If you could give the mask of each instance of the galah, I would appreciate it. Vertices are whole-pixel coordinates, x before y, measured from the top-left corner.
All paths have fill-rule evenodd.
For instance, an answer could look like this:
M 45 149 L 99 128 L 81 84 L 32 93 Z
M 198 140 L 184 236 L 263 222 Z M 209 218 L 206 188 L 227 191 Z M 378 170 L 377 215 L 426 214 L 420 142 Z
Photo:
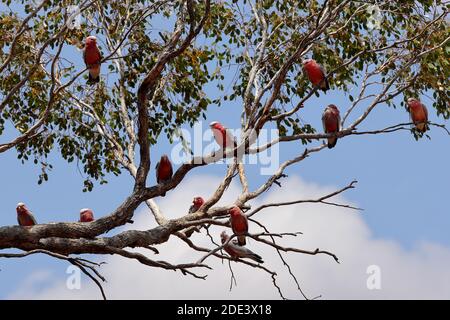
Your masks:
M 317 87 L 321 89 L 325 92 L 330 89 L 329 88 L 329 83 L 326 77 L 325 76 L 326 73 L 323 67 L 314 60 L 312 59 L 307 59 L 303 61 L 303 69 L 309 79 L 315 88 L 316 87 Z
M 84 208 L 80 210 L 80 217 L 79 222 L 90 222 L 94 221 L 94 217 L 92 209 L 86 208 Z
M 428 124 L 427 126 L 428 118 L 428 112 L 426 106 L 423 104 L 418 100 L 414 98 L 408 98 L 407 103 L 411 119 L 418 131 L 422 132 L 426 132 L 428 129 Z
M 227 128 L 226 128 L 220 123 L 216 121 L 214 121 L 210 123 L 210 127 L 213 133 L 215 140 L 219 146 L 223 149 L 232 148 L 237 146 L 236 141 Z
M 17 215 L 17 219 L 20 226 L 33 226 L 37 224 L 36 220 L 33 215 L 31 211 L 28 209 L 24 203 L 20 202 L 19 204 L 18 202 L 16 209 Z
M 329 104 L 325 109 L 322 115 L 322 119 L 323 127 L 325 133 L 332 133 L 339 132 L 340 130 L 340 114 L 338 108 L 333 104 Z M 328 139 L 328 148 L 332 148 L 336 145 L 337 141 L 337 137 L 331 137 L 329 138 Z
M 198 211 L 198 210 L 204 203 L 205 202 L 203 198 L 201 197 L 195 197 L 193 200 L 192 204 L 189 210 L 189 213 L 193 213 Z
M 158 184 L 163 183 L 171 179 L 173 174 L 172 164 L 171 163 L 167 155 L 163 154 L 159 162 L 156 164 L 156 179 Z M 165 192 L 160 196 L 165 196 Z
M 240 246 L 236 240 L 233 240 L 224 246 L 224 250 L 234 259 L 241 258 L 249 258 L 259 263 L 264 263 L 261 256 L 253 252 L 247 248 L 242 246 Z M 229 237 L 224 230 L 221 234 L 221 241 L 222 245 L 226 243 L 228 241 Z
M 233 233 L 237 236 L 238 240 L 238 244 L 243 247 L 246 243 L 246 239 L 245 235 L 247 234 L 248 230 L 248 220 L 246 216 L 242 211 L 240 208 L 235 206 L 229 210 L 230 218 L 230 222 L 232 229 Z
M 100 76 L 100 70 L 102 57 L 96 43 L 96 36 L 88 36 L 85 41 L 85 47 L 83 51 L 83 58 L 87 68 L 89 72 L 89 77 L 87 83 L 91 84 L 99 82 Z

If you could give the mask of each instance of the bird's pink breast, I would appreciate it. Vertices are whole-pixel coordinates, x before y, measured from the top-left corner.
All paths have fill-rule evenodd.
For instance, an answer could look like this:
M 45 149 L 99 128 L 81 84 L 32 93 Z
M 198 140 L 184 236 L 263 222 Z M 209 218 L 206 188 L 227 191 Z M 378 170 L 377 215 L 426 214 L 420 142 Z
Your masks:
M 233 219 L 233 227 L 234 231 L 240 233 L 244 233 L 248 231 L 248 227 L 246 219 L 241 215 L 231 218 Z
M 305 64 L 305 69 L 310 80 L 314 85 L 319 85 L 324 78 L 323 72 L 322 71 L 318 65 L 314 63 L 310 63 L 306 65 Z
M 413 120 L 414 121 L 418 122 L 427 120 L 427 116 L 425 111 L 421 104 L 417 102 L 415 102 L 410 104 L 411 112 L 411 116 Z
M 224 247 L 224 249 L 230 256 L 234 258 L 237 257 L 237 253 L 228 245 Z
M 159 179 L 164 180 L 169 179 L 171 175 L 171 165 L 168 163 L 164 161 L 161 161 L 158 172 L 158 175 Z
M 334 132 L 338 131 L 338 123 L 337 116 L 334 114 L 330 112 L 327 112 L 325 116 L 325 123 L 326 131 L 329 132 Z
M 85 59 L 85 63 L 88 64 L 96 64 L 100 62 L 101 58 L 100 53 L 97 47 L 95 45 L 92 47 L 90 46 L 86 47 Z
M 93 215 L 90 213 L 85 213 L 81 215 L 81 217 L 80 221 L 83 222 L 90 222 L 94 220 Z
M 34 221 L 31 218 L 27 213 L 21 213 L 23 212 L 19 213 L 18 212 L 18 217 L 20 224 L 20 225 L 25 226 L 32 226 L 34 225 Z
M 225 129 L 215 128 L 213 130 L 213 134 L 215 139 L 218 144 L 222 146 L 226 145 L 226 134 Z

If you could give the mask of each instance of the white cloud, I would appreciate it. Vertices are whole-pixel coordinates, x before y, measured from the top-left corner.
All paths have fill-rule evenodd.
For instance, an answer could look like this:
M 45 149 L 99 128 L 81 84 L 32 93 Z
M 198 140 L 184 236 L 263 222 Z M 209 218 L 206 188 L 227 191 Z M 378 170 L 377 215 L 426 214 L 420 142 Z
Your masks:
M 312 250 L 317 247 L 336 253 L 342 263 L 336 264 L 333 259 L 326 255 L 308 256 L 292 253 L 285 255 L 306 294 L 310 297 L 321 295 L 325 299 L 345 299 L 349 298 L 364 299 L 414 299 L 450 299 L 450 269 L 450 249 L 433 243 L 420 243 L 411 250 L 407 250 L 394 241 L 374 238 L 363 218 L 363 214 L 337 207 L 304 204 L 290 207 L 267 209 L 255 216 L 273 231 L 302 231 L 304 235 L 281 241 L 286 245 Z M 273 286 L 269 275 L 240 264 L 232 263 L 238 283 L 230 293 L 230 274 L 227 263 L 211 257 L 206 260 L 215 270 L 197 270 L 201 274 L 208 273 L 208 280 L 200 280 L 175 272 L 146 267 L 136 262 L 116 257 L 104 257 L 108 264 L 101 267 L 102 272 L 109 281 L 104 286 L 109 299 L 279 299 L 277 291 Z M 11 294 L 9 298 L 54 299 L 99 299 L 100 295 L 96 286 L 87 279 L 83 279 L 81 290 L 67 290 L 64 279 L 49 281 L 46 286 L 42 286 L 42 271 L 36 271 L 20 285 L 18 290 Z M 192 198 L 197 195 L 207 196 L 212 186 L 218 183 L 217 177 L 197 176 L 189 179 L 159 202 L 167 216 L 175 217 L 184 213 L 189 206 Z M 282 201 L 303 198 L 314 198 L 333 190 L 304 182 L 298 178 L 290 178 L 285 181 L 282 190 L 277 187 L 267 193 L 262 202 Z M 264 257 L 265 265 L 279 274 L 279 283 L 286 297 L 293 299 L 302 298 L 274 250 L 254 241 L 249 241 L 249 247 Z M 173 263 L 195 262 L 202 255 L 193 251 L 175 237 L 166 244 L 159 246 L 160 256 L 144 251 L 153 259 L 164 259 Z M 369 265 L 378 265 L 381 271 L 381 290 L 368 290 L 366 283 L 369 276 L 366 272 Z M 144 230 L 154 225 L 153 219 L 147 211 L 138 214 L 132 227 Z M 238 191 L 239 185 L 231 185 L 224 198 L 224 202 L 233 200 Z M 195 235 L 193 239 L 199 244 L 209 246 L 207 237 Z M 216 227 L 213 232 L 217 239 L 222 228 Z M 251 225 L 251 233 L 259 230 L 255 225 Z M 339 197 L 336 201 L 345 202 L 345 198 Z

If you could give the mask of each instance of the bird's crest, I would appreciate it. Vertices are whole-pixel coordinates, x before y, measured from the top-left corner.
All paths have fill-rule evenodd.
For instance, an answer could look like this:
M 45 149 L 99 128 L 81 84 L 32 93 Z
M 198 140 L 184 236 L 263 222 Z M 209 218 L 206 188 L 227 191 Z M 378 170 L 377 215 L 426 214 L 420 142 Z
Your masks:
M 336 105 L 332 104 L 328 105 L 328 108 L 333 109 L 339 112 L 339 111 Z

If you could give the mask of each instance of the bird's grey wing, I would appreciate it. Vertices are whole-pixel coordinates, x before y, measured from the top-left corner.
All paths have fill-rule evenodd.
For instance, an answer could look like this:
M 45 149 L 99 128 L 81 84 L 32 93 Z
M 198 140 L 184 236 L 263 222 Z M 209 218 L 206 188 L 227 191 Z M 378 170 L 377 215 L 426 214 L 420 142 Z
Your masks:
M 338 113 L 337 117 L 338 125 L 337 126 L 339 132 L 341 129 L 341 117 L 339 113 Z
M 161 162 L 158 162 L 155 167 L 156 177 L 158 185 L 160 182 L 158 172 L 159 167 L 160 163 Z
M 35 225 L 36 223 L 37 225 L 37 222 L 32 212 L 29 212 L 29 216 Z
M 321 65 L 319 65 L 319 69 L 320 69 L 324 77 L 326 76 L 326 72 L 325 68 Z
M 326 117 L 326 109 L 322 114 L 322 120 L 323 130 L 326 134 L 326 127 L 325 123 Z

